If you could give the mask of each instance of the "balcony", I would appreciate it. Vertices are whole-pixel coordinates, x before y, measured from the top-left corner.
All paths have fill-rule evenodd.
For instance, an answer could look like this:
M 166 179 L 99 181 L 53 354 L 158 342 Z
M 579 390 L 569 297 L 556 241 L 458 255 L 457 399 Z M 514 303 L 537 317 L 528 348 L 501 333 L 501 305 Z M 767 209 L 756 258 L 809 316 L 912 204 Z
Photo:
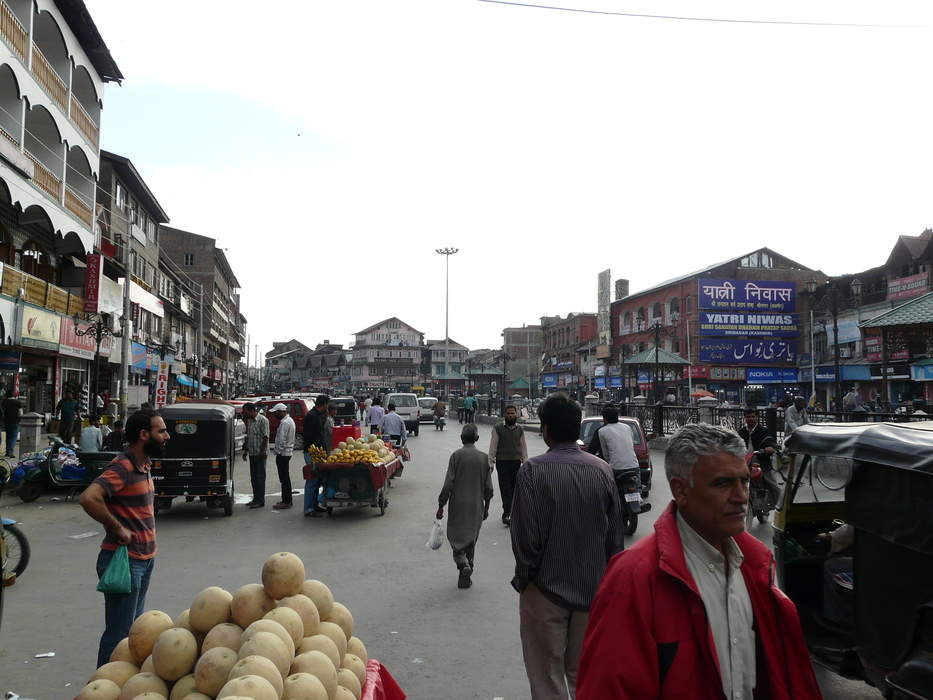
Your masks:
M 63 289 L 38 278 L 9 266 L 4 266 L 1 292 L 6 295 L 15 298 L 19 296 L 19 289 L 24 290 L 24 301 L 68 316 L 84 313 L 84 298 L 70 294 Z
M 90 228 L 92 227 L 92 213 L 91 209 L 80 196 L 69 187 L 65 186 L 65 205 L 68 210 L 77 217 Z
M 78 100 L 72 94 L 71 101 L 71 107 L 70 118 L 73 123 L 87 138 L 90 143 L 94 146 L 95 150 L 99 148 L 99 128 Z
M 54 69 L 37 46 L 33 45 L 32 52 L 32 72 L 38 81 L 46 90 L 50 96 L 59 106 L 63 112 L 68 113 L 68 89 L 63 80 Z
M 28 39 L 28 33 L 14 14 L 11 8 L 4 2 L 0 2 L 0 33 L 7 42 L 25 64 L 26 60 Z
M 43 165 L 37 157 L 27 151 L 25 153 L 36 169 L 33 178 L 33 182 L 41 189 L 54 198 L 56 202 L 61 202 L 62 194 L 62 181 Z

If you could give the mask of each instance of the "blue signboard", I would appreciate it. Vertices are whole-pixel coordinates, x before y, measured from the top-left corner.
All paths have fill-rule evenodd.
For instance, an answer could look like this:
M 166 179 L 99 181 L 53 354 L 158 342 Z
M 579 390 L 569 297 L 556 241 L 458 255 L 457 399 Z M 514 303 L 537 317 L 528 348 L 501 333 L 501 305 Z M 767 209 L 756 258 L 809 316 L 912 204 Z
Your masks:
M 910 366 L 911 374 L 911 379 L 914 381 L 933 381 L 933 365 L 919 365 L 915 364 Z
M 551 373 L 546 374 L 541 374 L 541 383 L 543 387 L 557 387 L 557 374 Z
M 14 372 L 18 372 L 20 368 L 21 356 L 20 352 L 10 351 L 0 352 L 0 371 Z
M 699 332 L 701 336 L 717 337 L 728 336 L 791 337 L 796 337 L 799 332 L 796 314 L 756 312 L 703 311 L 699 315 Z
M 606 384 L 605 377 L 601 376 L 602 377 L 595 377 L 594 382 L 594 388 L 601 389 L 606 388 Z
M 648 371 L 639 371 L 637 374 L 637 382 L 640 384 L 646 384 L 651 382 L 651 373 Z
M 795 363 L 797 356 L 797 342 L 780 340 L 738 340 L 734 339 L 711 341 L 700 339 L 700 362 L 712 364 L 776 364 Z
M 796 291 L 796 283 L 791 281 L 762 281 L 704 278 L 698 281 L 699 309 L 744 311 L 777 312 L 791 312 L 795 311 Z
M 610 385 L 612 388 L 623 387 L 623 381 L 621 376 L 610 376 Z
M 816 367 L 816 382 L 835 382 L 835 373 L 833 367 Z M 812 381 L 812 373 L 811 368 L 807 367 L 800 368 L 799 377 L 799 381 L 802 383 L 808 383 Z
M 793 368 L 747 368 L 746 373 L 748 384 L 794 384 L 798 382 L 797 370 Z

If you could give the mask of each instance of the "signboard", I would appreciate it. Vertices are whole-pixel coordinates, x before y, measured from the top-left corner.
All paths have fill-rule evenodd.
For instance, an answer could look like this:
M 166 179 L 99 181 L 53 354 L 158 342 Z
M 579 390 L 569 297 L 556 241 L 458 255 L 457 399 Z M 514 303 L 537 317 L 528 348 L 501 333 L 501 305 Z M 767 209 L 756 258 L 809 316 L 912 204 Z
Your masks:
M 933 365 L 910 365 L 911 373 L 911 379 L 914 381 L 933 381 Z
M 593 384 L 594 388 L 601 389 L 606 389 L 606 380 L 604 376 L 601 377 L 596 377 Z
M 909 379 L 911 376 L 911 371 L 908 363 L 895 363 L 897 364 L 887 365 L 887 379 Z M 872 379 L 880 379 L 882 376 L 882 366 L 878 365 L 871 365 L 870 370 Z
M 159 362 L 157 379 L 156 383 L 155 400 L 155 408 L 158 409 L 162 408 L 167 404 L 168 388 L 168 363 L 164 360 Z
M 780 340 L 737 340 L 733 339 L 714 341 L 700 339 L 699 360 L 703 363 L 743 364 L 776 363 L 795 363 L 797 356 L 797 342 Z
M 594 368 L 594 376 L 599 377 L 605 376 L 606 372 L 606 368 L 605 365 L 596 365 Z
M 86 257 L 85 283 L 84 292 L 85 302 L 84 309 L 85 313 L 97 313 L 99 304 L 101 287 L 101 278 L 103 273 L 102 256 L 99 254 L 88 254 Z
M 597 359 L 607 359 L 611 357 L 611 350 L 610 345 L 606 344 L 604 345 L 598 345 L 596 348 L 596 355 Z
M 892 279 L 888 282 L 887 293 L 887 300 L 903 300 L 915 297 L 926 293 L 929 287 L 929 273 L 925 272 L 905 277 Z
M 0 371 L 5 372 L 18 372 L 20 368 L 21 356 L 20 352 L 10 351 L 2 351 L 0 354 Z
M 541 374 L 541 383 L 543 387 L 557 387 L 557 374 L 550 373 L 548 374 Z
M 869 335 L 864 338 L 865 352 L 865 357 L 870 362 L 882 362 L 882 340 L 880 335 Z M 908 348 L 902 348 L 894 351 L 889 350 L 887 359 L 890 361 L 910 359 L 910 352 Z
M 701 336 L 717 337 L 728 336 L 796 337 L 799 333 L 798 320 L 795 314 L 713 311 L 702 311 L 699 315 L 699 332 Z
M 816 367 L 816 382 L 835 382 L 835 370 L 831 367 Z M 800 368 L 799 377 L 799 381 L 802 383 L 807 383 L 812 381 L 813 374 L 810 367 Z
M 60 315 L 25 305 L 22 308 L 22 315 L 19 330 L 20 344 L 27 347 L 34 347 L 57 351 L 59 347 L 60 333 Z
M 857 321 L 853 320 L 838 320 L 839 339 L 838 343 L 843 344 L 860 341 L 861 337 L 861 333 Z M 826 323 L 827 343 L 831 346 L 836 344 L 834 337 L 834 329 L 831 321 Z
M 599 272 L 598 279 L 597 327 L 598 331 L 598 341 L 600 345 L 609 346 L 611 342 L 610 313 L 610 295 L 611 273 L 609 269 Z
M 60 354 L 67 356 L 91 360 L 94 359 L 96 348 L 96 339 L 92 334 L 82 335 L 77 335 L 73 319 L 62 316 L 60 332 Z M 101 357 L 109 357 L 112 339 L 109 335 L 101 339 L 100 353 Z M 81 331 L 87 330 L 91 325 L 84 322 L 79 322 L 77 327 Z
M 794 384 L 798 382 L 797 370 L 793 368 L 746 368 L 746 381 L 750 384 L 766 384 L 770 383 L 781 384 Z
M 796 291 L 796 283 L 792 281 L 759 281 L 705 278 L 698 281 L 699 309 L 775 312 L 791 312 L 795 311 Z
M 691 378 L 694 379 L 708 379 L 709 377 L 710 367 L 703 365 L 695 365 L 697 366 L 684 367 L 682 374 L 683 379 Z
M 731 381 L 745 381 L 745 368 L 741 367 L 710 367 L 710 380 Z
M 623 378 L 620 376 L 610 376 L 610 387 L 614 388 L 618 388 L 623 386 Z

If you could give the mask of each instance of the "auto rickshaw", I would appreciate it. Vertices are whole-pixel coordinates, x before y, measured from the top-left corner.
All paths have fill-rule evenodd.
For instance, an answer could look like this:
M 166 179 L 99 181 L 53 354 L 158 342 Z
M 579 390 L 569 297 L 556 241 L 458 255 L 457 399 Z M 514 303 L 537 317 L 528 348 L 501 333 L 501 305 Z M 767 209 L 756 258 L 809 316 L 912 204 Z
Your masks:
M 875 686 L 890 698 L 933 698 L 933 421 L 906 424 L 878 423 L 810 424 L 798 428 L 783 443 L 791 457 L 781 508 L 774 516 L 774 545 L 779 585 L 796 604 L 807 641 L 816 662 L 849 677 L 859 678 Z M 829 554 L 826 537 L 842 520 L 847 525 L 844 539 L 852 545 L 836 557 Z M 848 615 L 840 626 L 840 609 Z
M 197 499 L 206 503 L 208 508 L 223 508 L 225 517 L 233 514 L 236 417 L 234 407 L 222 401 L 201 400 L 174 404 L 161 409 L 160 413 L 166 424 L 170 437 L 166 444 L 164 456 L 153 461 L 152 470 L 155 492 L 156 513 L 171 507 L 174 497 L 184 497 L 188 503 Z

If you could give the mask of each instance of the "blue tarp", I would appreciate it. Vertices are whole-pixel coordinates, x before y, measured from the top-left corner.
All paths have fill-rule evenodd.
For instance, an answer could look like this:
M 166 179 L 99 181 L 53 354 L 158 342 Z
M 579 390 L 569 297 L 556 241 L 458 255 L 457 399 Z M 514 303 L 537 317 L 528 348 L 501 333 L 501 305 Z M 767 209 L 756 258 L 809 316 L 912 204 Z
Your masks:
M 195 380 L 187 375 L 185 374 L 177 374 L 176 377 L 177 382 L 184 386 L 191 387 L 195 387 Z M 210 389 L 207 385 L 201 384 L 201 390 L 206 391 Z

